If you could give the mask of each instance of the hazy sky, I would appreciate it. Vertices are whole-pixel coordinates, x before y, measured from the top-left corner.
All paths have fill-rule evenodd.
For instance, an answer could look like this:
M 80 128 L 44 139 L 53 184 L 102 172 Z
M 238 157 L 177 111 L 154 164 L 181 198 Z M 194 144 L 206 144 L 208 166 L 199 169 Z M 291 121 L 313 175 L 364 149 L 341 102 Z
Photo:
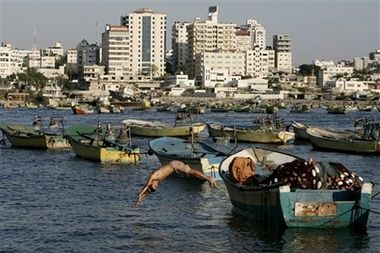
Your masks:
M 8 42 L 19 48 L 31 48 L 33 43 L 33 30 L 36 34 L 36 43 L 39 48 L 43 48 L 53 45 L 57 41 L 62 41 L 64 48 L 74 48 L 84 37 L 91 43 L 96 42 L 100 43 L 105 24 L 119 24 L 121 15 L 127 14 L 138 8 L 147 7 L 157 12 L 167 14 L 168 42 L 170 46 L 171 31 L 174 21 L 193 21 L 195 17 L 207 18 L 208 6 L 219 5 L 219 22 L 231 22 L 239 25 L 244 24 L 246 19 L 256 19 L 264 26 L 267 32 L 267 45 L 272 45 L 272 35 L 277 34 L 289 34 L 293 43 L 293 54 L 294 64 L 311 63 L 315 59 L 335 60 L 346 59 L 351 59 L 356 56 L 368 56 L 368 53 L 380 48 L 380 0 L 316 0 L 312 1 L 300 0 L 261 0 L 239 1 L 225 0 L 213 1 L 155 0 L 147 1 L 113 0 L 109 1 L 91 0 L 68 1 L 48 0 L 0 0 L 0 42 Z

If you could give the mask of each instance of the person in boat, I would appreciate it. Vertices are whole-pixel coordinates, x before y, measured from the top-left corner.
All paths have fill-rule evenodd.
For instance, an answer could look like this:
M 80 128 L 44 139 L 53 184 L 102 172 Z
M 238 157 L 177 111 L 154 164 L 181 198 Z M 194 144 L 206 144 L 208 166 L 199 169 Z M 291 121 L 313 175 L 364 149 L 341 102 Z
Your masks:
M 191 169 L 189 165 L 177 160 L 173 160 L 167 164 L 159 167 L 154 171 L 150 175 L 148 179 L 138 196 L 138 198 L 134 206 L 137 207 L 139 203 L 141 203 L 144 198 L 150 193 L 156 191 L 159 184 L 163 180 L 174 172 L 182 176 L 190 177 L 194 177 L 203 180 L 208 181 L 211 187 L 217 187 L 215 180 L 212 176 L 207 176 L 201 172 L 197 170 Z
M 255 161 L 248 157 L 235 157 L 230 164 L 229 169 L 229 173 L 233 181 L 234 182 L 243 185 L 254 184 L 258 185 L 259 183 L 255 176 L 256 169 L 256 165 Z
M 101 124 L 102 123 L 98 122 L 96 127 L 94 131 L 94 139 L 92 143 L 94 145 L 98 145 L 98 146 L 100 145 L 103 138 L 102 133 L 103 133 L 102 129 Z
M 124 144 L 123 145 L 127 144 L 127 143 L 129 136 L 129 131 L 130 131 L 128 126 L 125 122 L 122 127 L 119 129 L 119 133 L 117 138 L 117 142 L 120 144 Z
M 42 122 L 41 117 L 36 115 L 34 120 L 33 122 L 34 130 L 40 133 L 42 132 Z
M 107 124 L 106 126 L 106 130 L 104 138 L 105 141 L 109 143 L 114 143 L 116 141 L 116 137 L 111 126 L 111 124 Z

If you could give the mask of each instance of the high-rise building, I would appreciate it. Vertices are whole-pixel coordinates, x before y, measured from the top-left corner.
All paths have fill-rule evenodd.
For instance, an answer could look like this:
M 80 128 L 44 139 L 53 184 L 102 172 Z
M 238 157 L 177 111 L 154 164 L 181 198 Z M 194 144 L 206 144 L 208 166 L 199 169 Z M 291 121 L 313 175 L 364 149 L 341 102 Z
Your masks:
M 108 75 L 127 76 L 132 76 L 132 66 L 130 54 L 130 44 L 128 28 L 126 26 L 122 26 L 106 25 L 105 30 L 102 34 L 102 65 L 105 66 L 105 70 Z
M 166 41 L 166 14 L 158 14 L 147 8 L 143 8 L 135 11 L 130 14 L 121 17 L 121 25 L 127 27 L 129 32 L 130 62 L 131 71 L 133 75 L 142 76 L 140 75 L 160 76 L 165 73 L 165 63 Z
M 208 10 L 213 13 L 209 13 L 209 20 L 203 21 L 199 18 L 196 18 L 193 23 L 187 26 L 188 38 L 188 62 L 187 62 L 189 73 L 188 73 L 191 77 L 195 77 L 196 79 L 201 80 L 201 72 L 196 72 L 195 65 L 196 59 L 201 53 L 208 52 L 236 50 L 237 46 L 236 41 L 236 24 L 230 23 L 217 23 L 217 10 L 212 8 Z
M 100 61 L 100 48 L 101 47 L 96 44 L 89 44 L 86 39 L 83 39 L 77 46 L 77 62 L 78 70 L 81 75 L 83 74 L 83 66 L 87 65 L 91 65 L 98 64 Z
M 275 66 L 278 71 L 282 71 L 290 73 L 292 69 L 292 47 L 291 40 L 288 35 L 284 34 L 280 35 L 274 35 L 273 38 L 273 48 L 275 52 Z
M 187 27 L 192 23 L 186 22 L 175 22 L 172 28 L 172 43 L 173 57 L 176 71 L 177 70 L 183 70 L 185 69 L 188 56 L 188 38 Z
M 246 25 L 244 27 L 250 34 L 251 44 L 251 48 L 249 49 L 255 49 L 253 48 L 258 47 L 261 49 L 265 49 L 266 47 L 266 31 L 264 27 L 255 20 L 253 19 L 249 19 L 246 21 Z

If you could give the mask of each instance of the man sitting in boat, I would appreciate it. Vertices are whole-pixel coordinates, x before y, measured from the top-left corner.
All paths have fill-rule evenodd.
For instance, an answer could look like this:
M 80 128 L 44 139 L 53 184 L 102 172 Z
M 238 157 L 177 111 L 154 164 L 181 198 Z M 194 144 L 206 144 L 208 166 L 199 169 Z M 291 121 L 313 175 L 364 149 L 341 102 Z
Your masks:
M 35 116 L 35 118 L 33 122 L 33 124 L 35 131 L 37 131 L 39 133 L 43 132 L 42 131 L 42 121 L 40 116 Z
M 256 165 L 255 161 L 248 157 L 235 157 L 232 161 L 229 167 L 229 173 L 232 179 L 235 183 L 238 183 L 243 185 L 252 184 L 257 184 L 259 183 L 255 177 Z
M 129 128 L 127 124 L 125 122 L 121 128 L 120 128 L 118 136 L 117 141 L 119 144 L 123 144 L 123 145 L 127 144 L 127 143 L 129 136 Z
M 111 143 L 115 143 L 116 139 L 116 137 L 110 124 L 107 124 L 106 129 L 105 135 L 104 138 L 105 142 Z
M 215 179 L 211 176 L 206 176 L 201 172 L 197 170 L 192 169 L 186 164 L 178 160 L 174 160 L 165 165 L 161 166 L 151 173 L 146 183 L 140 192 L 135 207 L 137 207 L 140 202 L 150 193 L 156 191 L 159 183 L 174 172 L 182 176 L 193 177 L 204 180 L 209 182 L 210 187 L 216 187 Z

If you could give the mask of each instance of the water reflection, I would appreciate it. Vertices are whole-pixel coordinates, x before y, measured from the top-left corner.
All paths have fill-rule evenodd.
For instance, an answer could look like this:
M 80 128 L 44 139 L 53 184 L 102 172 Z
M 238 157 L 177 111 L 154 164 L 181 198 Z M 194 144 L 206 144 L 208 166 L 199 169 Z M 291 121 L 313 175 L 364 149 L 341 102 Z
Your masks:
M 370 243 L 370 239 L 366 229 L 349 228 L 333 229 L 288 228 L 271 224 L 263 224 L 261 221 L 249 216 L 234 207 L 231 212 L 231 216 L 227 220 L 227 225 L 233 234 L 233 238 L 239 237 L 244 238 L 251 238 L 242 245 L 241 245 L 230 240 L 230 245 L 234 250 L 241 251 L 247 251 L 259 248 L 264 250 L 260 252 L 292 252 L 296 253 L 313 252 L 333 253 L 340 252 L 351 252 L 364 251 L 368 250 Z

